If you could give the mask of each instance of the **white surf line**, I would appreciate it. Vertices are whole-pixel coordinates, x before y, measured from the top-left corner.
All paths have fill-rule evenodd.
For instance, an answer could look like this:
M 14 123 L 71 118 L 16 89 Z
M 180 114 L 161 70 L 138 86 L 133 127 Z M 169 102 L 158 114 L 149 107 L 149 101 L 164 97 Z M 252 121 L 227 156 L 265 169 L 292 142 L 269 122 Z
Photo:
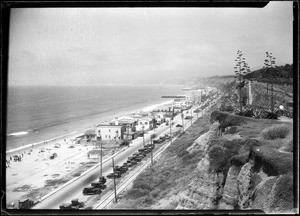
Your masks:
M 83 130 L 76 131 L 66 134 L 56 137 L 46 140 L 34 143 L 28 144 L 24 146 L 23 146 L 13 149 L 6 151 L 6 154 L 11 153 L 22 150 L 23 149 L 30 148 L 28 147 L 33 147 L 37 145 L 44 144 L 46 144 L 46 142 L 50 142 L 55 140 L 69 136 L 73 134 L 79 133 L 84 131 L 88 129 L 81 129 Z

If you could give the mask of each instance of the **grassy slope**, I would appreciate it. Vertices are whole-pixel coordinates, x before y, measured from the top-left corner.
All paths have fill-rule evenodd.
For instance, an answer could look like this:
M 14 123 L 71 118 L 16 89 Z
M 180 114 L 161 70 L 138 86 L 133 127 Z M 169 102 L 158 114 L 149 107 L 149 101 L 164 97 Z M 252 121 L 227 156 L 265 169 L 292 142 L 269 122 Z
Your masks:
M 196 169 L 198 162 L 203 158 L 203 152 L 197 151 L 190 153 L 185 149 L 191 146 L 198 137 L 208 131 L 210 126 L 209 119 L 209 114 L 198 119 L 181 137 L 174 141 L 173 145 L 169 146 L 163 154 L 159 161 L 154 164 L 154 166 L 149 168 L 139 175 L 137 179 L 133 183 L 132 189 L 128 191 L 123 200 L 121 200 L 114 208 L 139 209 L 145 209 L 149 208 L 163 198 L 171 197 L 182 191 L 187 189 L 188 184 L 193 178 L 191 174 Z M 177 205 L 176 201 L 170 201 L 165 208 L 174 209 Z
M 145 171 L 134 181 L 132 189 L 128 191 L 124 198 L 113 208 L 140 209 L 150 209 L 162 199 L 167 200 L 169 196 L 171 200 L 163 207 L 173 209 L 177 206 L 177 201 L 171 199 L 179 193 L 187 189 L 187 185 L 191 182 L 194 177 L 191 173 L 195 170 L 198 163 L 203 157 L 204 153 L 200 151 L 189 153 L 186 149 L 202 134 L 208 131 L 211 124 L 210 116 L 206 115 L 194 123 L 193 127 L 189 128 L 184 135 L 175 141 L 174 144 L 167 149 L 159 161 L 155 163 L 154 167 L 150 168 Z M 240 165 L 245 164 L 249 158 L 250 154 L 250 150 L 256 147 L 260 149 L 260 154 L 256 154 L 276 169 L 277 174 L 285 174 L 285 171 L 291 169 L 292 161 L 291 153 L 279 152 L 278 150 L 284 151 L 287 145 L 292 142 L 292 128 L 293 124 L 267 119 L 254 119 L 246 117 L 237 117 L 241 119 L 236 120 L 236 116 L 229 115 L 225 115 L 227 120 L 223 122 L 227 124 L 232 118 L 234 123 L 228 125 L 233 126 L 238 122 L 236 130 L 231 131 L 232 134 L 226 134 L 210 142 L 210 151 L 214 148 L 220 148 L 211 153 L 211 169 L 217 171 L 226 171 L 234 163 Z M 291 129 L 291 131 L 285 138 L 281 139 L 265 140 L 261 132 L 264 129 L 275 125 L 284 125 Z M 235 139 L 230 139 L 230 137 L 235 137 Z

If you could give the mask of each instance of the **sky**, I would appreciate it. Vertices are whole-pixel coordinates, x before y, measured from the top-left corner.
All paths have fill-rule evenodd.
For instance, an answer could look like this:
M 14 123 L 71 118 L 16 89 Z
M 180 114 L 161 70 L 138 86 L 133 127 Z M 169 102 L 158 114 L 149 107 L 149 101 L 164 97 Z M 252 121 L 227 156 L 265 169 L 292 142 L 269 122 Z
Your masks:
M 238 50 L 242 51 L 247 62 L 251 69 L 255 70 L 263 67 L 266 51 L 272 52 L 276 60 L 276 65 L 292 64 L 293 60 L 293 1 L 270 2 L 265 8 L 125 8 L 13 8 L 11 12 L 9 38 L 8 85 L 96 85 L 119 84 L 153 84 L 169 79 L 184 79 L 192 77 L 205 77 L 217 75 L 234 75 L 234 68 Z

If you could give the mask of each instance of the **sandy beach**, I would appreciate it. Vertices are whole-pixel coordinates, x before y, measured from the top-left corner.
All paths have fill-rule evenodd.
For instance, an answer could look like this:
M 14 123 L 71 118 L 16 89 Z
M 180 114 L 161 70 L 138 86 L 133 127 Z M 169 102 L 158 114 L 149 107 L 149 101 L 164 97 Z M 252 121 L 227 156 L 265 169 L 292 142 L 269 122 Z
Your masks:
M 61 147 L 55 148 L 53 143 L 46 144 L 41 147 L 36 147 L 30 150 L 23 151 L 22 161 L 17 161 L 11 160 L 9 165 L 6 169 L 6 199 L 8 203 L 15 202 L 20 199 L 25 198 L 30 198 L 34 200 L 39 200 L 40 198 L 66 182 L 79 175 L 96 164 L 100 162 L 100 158 L 88 158 L 88 152 L 98 148 L 91 142 L 81 142 L 80 144 L 76 144 L 73 148 L 70 148 L 70 143 L 60 140 Z M 103 159 L 112 154 L 115 146 L 103 145 Z M 58 154 L 56 158 L 50 160 L 50 156 L 54 153 Z M 121 148 L 116 148 L 115 151 L 117 151 Z M 41 152 L 42 147 L 45 151 Z
M 74 178 L 90 168 L 100 162 L 100 158 L 88 158 L 88 152 L 97 148 L 92 142 L 83 141 L 78 144 L 73 144 L 74 148 L 70 148 L 72 142 L 71 140 L 83 134 L 88 128 L 82 130 L 67 134 L 52 139 L 26 145 L 6 151 L 6 158 L 9 162 L 6 171 L 6 200 L 8 204 L 13 203 L 17 203 L 19 199 L 28 198 L 36 201 L 58 187 Z M 108 144 L 103 144 L 103 160 L 114 152 L 121 150 L 116 145 Z M 158 106 L 154 105 L 140 110 L 149 111 Z M 21 157 L 21 161 L 14 161 L 13 155 L 17 155 Z M 58 154 L 56 158 L 50 160 L 50 156 L 54 153 Z M 122 112 L 117 115 L 115 113 L 114 117 L 126 114 Z M 112 120 L 112 116 L 105 117 L 106 120 Z M 59 148 L 54 147 L 57 143 L 61 144 Z

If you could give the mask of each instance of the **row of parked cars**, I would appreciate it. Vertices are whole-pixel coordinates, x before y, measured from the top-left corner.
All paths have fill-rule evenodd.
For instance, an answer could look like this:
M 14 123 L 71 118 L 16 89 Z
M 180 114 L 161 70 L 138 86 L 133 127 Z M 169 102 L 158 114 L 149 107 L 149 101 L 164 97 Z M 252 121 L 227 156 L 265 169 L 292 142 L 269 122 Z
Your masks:
M 171 139 L 171 136 L 167 134 L 163 135 L 165 136 L 160 136 L 158 139 L 154 140 L 153 141 L 154 144 L 158 144 L 162 143 L 167 140 Z
M 153 144 L 146 144 L 144 148 L 140 149 L 130 157 L 128 157 L 127 161 L 121 166 L 116 166 L 114 167 L 114 171 L 108 175 L 107 176 L 108 179 L 116 178 L 120 178 L 123 174 L 127 172 L 129 168 L 133 166 L 139 162 L 151 152 L 155 147 L 155 143 L 161 143 L 171 138 L 171 136 L 167 134 L 163 136 L 160 136 L 157 140 L 153 140 Z M 85 187 L 82 191 L 84 195 L 90 195 L 101 194 L 102 191 L 107 188 L 106 183 L 106 178 L 104 177 L 99 177 L 99 181 L 91 183 L 91 186 L 87 187 Z M 69 209 L 76 210 L 84 208 L 84 204 L 83 202 L 79 202 L 78 199 L 74 199 L 69 203 L 63 203 L 58 207 L 61 209 Z
M 120 178 L 122 175 L 123 174 L 127 172 L 129 168 L 133 166 L 139 162 L 149 153 L 154 149 L 155 145 L 153 144 L 146 144 L 144 148 L 140 149 L 137 150 L 139 151 L 135 153 L 130 157 L 128 157 L 127 161 L 121 166 L 115 166 L 114 169 L 113 173 L 111 173 L 106 177 L 110 179 L 115 178 Z
M 103 190 L 107 187 L 105 183 L 106 183 L 106 178 L 104 177 L 99 177 L 99 178 L 98 182 L 92 182 L 91 185 L 92 186 L 86 187 L 83 189 L 83 194 L 86 195 L 90 195 L 101 194 L 102 190 Z

